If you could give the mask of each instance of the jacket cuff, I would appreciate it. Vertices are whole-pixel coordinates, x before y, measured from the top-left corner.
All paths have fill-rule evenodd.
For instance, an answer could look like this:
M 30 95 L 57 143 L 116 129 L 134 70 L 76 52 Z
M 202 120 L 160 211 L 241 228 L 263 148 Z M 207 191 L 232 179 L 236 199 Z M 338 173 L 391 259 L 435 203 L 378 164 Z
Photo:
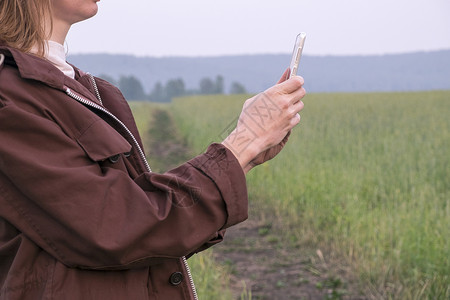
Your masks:
M 189 161 L 192 166 L 200 170 L 214 182 L 219 190 L 226 205 L 228 215 L 226 223 L 222 229 L 224 229 L 248 219 L 248 198 L 245 174 L 237 159 L 228 148 L 221 144 L 214 143 L 210 145 L 205 153 Z

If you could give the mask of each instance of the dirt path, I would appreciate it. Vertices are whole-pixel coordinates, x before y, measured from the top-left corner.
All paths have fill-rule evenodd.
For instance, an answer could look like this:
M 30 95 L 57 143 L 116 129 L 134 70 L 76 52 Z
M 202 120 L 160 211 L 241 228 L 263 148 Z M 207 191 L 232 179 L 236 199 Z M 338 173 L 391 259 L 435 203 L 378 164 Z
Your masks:
M 270 226 L 251 217 L 247 221 L 228 230 L 224 242 L 213 250 L 217 261 L 230 266 L 232 270 L 232 288 L 237 300 L 243 292 L 244 282 L 247 289 L 251 291 L 251 299 L 268 299 L 277 300 L 300 299 L 316 300 L 329 299 L 366 299 L 357 292 L 356 286 L 346 281 L 335 266 L 327 264 L 321 252 L 312 253 L 304 252 L 300 249 L 290 247 L 282 244 L 274 229 L 273 233 Z
M 155 109 L 153 112 L 152 122 L 146 137 L 147 144 L 144 145 L 148 152 L 146 157 L 150 157 L 150 162 L 153 172 L 162 172 L 174 167 L 190 159 L 189 150 L 186 144 L 177 132 L 171 119 L 171 117 L 167 111 L 162 109 Z
M 268 224 L 261 221 L 255 216 L 251 215 L 247 221 L 227 230 L 225 241 L 214 248 L 214 254 L 217 262 L 227 265 L 231 268 L 231 288 L 236 299 L 265 299 L 278 300 L 300 299 L 311 300 L 334 299 L 348 299 L 357 300 L 366 298 L 360 296 L 355 286 L 345 280 L 336 267 L 326 262 L 321 252 L 305 253 L 300 249 L 284 245 L 278 237 L 279 233 Z M 177 134 L 168 112 L 159 108 L 154 112 L 153 123 L 148 134 L 149 143 L 146 148 L 150 150 L 152 168 L 156 171 L 165 170 L 189 159 L 189 150 L 185 143 Z M 246 295 L 242 295 L 245 286 L 250 293 Z

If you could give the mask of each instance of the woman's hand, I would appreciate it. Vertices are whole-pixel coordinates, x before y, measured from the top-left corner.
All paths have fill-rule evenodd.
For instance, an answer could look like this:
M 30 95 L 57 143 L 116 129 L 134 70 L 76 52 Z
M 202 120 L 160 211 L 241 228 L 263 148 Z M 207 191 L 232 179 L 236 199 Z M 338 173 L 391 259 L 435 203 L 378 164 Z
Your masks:
M 236 127 L 232 133 L 222 143 L 231 150 L 240 163 L 244 171 L 247 172 L 253 167 L 273 158 L 282 150 L 288 139 L 291 129 L 300 122 L 300 116 L 298 113 L 302 110 L 304 105 L 301 100 L 305 95 L 305 91 L 303 87 L 303 78 L 296 76 L 288 80 L 284 80 L 290 70 L 286 70 L 278 84 L 259 94 L 247 100 L 244 105 Z

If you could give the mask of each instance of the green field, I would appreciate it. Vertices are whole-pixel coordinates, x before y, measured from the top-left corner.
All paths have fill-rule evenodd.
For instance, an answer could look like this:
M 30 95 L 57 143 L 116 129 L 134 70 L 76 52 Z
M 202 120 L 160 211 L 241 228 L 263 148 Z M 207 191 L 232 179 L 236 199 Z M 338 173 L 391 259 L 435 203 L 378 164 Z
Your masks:
M 346 94 L 310 94 L 305 97 L 301 125 L 295 128 L 285 149 L 277 158 L 251 171 L 248 176 L 250 200 L 260 216 L 272 221 L 274 228 L 283 234 L 285 243 L 297 249 L 321 249 L 325 257 L 339 262 L 359 278 L 361 286 L 369 296 L 378 299 L 448 299 L 450 295 L 450 249 L 449 245 L 450 221 L 450 91 L 440 92 Z M 167 109 L 171 112 L 178 128 L 195 153 L 201 153 L 210 142 L 222 140 L 229 128 L 233 127 L 246 95 L 234 96 L 207 96 L 176 99 Z

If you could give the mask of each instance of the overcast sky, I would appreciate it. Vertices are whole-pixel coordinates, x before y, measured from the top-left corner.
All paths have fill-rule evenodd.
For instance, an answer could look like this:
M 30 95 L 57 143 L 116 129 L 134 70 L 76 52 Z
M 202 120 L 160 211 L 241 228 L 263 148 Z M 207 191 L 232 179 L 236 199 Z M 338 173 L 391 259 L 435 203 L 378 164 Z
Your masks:
M 116 53 L 152 56 L 206 56 L 246 54 L 291 53 L 296 33 L 303 31 L 308 34 L 304 50 L 305 55 L 367 55 L 450 49 L 450 0 L 273 0 L 123 0 L 102 0 L 98 3 L 100 12 L 92 19 L 73 25 L 67 40 L 68 54 L 89 53 Z

